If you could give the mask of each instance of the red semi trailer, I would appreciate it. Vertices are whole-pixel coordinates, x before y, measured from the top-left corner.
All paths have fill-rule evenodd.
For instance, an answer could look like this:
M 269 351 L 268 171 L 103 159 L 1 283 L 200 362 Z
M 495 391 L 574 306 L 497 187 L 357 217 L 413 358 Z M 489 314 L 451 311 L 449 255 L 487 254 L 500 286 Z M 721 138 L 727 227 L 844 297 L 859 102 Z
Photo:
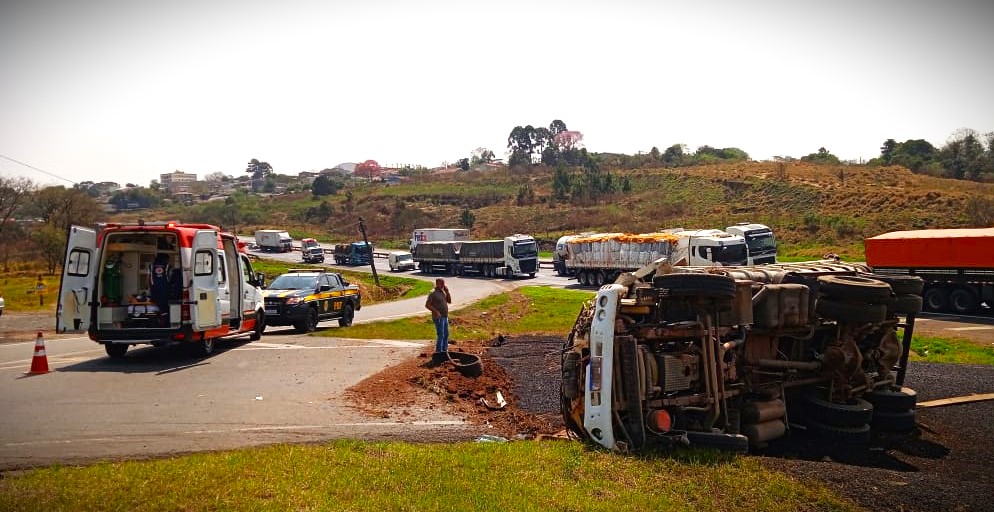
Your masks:
M 939 311 L 967 314 L 990 311 L 994 298 L 994 228 L 975 228 L 971 229 L 933 229 L 891 232 L 865 239 L 866 262 L 876 274 L 891 275 L 912 275 L 920 277 L 924 281 L 923 308 L 928 311 Z

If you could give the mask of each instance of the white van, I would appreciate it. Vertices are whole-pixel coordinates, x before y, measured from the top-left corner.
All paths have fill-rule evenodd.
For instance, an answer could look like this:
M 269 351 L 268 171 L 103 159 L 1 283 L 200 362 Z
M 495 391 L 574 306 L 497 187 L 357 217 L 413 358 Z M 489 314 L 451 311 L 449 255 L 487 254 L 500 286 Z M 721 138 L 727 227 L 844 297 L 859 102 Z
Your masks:
M 388 253 L 388 263 L 391 271 L 401 271 L 414 270 L 415 266 L 412 254 L 406 251 L 396 251 Z
M 73 225 L 69 232 L 57 307 L 56 332 L 87 332 L 91 339 L 103 345 L 109 357 L 122 358 L 131 345 L 142 344 L 162 345 L 178 343 L 195 346 L 202 355 L 212 354 L 215 340 L 230 336 L 247 335 L 253 340 L 259 339 L 266 328 L 262 290 L 264 275 L 255 273 L 241 243 L 232 235 L 208 224 L 146 223 L 134 224 L 107 224 L 100 231 Z

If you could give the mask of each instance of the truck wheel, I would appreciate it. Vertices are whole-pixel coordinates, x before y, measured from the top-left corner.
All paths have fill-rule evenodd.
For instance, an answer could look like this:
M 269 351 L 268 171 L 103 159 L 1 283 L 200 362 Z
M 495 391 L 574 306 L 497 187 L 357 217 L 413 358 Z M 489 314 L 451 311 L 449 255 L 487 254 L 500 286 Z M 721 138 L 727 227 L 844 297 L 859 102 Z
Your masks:
M 921 295 L 924 286 L 924 282 L 919 276 L 895 276 L 872 274 L 872 278 L 886 283 L 891 286 L 893 293 L 899 295 L 908 294 Z
M 890 298 L 892 291 L 890 285 L 880 280 L 859 276 L 837 275 L 818 276 L 819 291 L 825 295 L 840 299 L 858 299 L 870 302 Z
M 896 295 L 895 303 L 893 307 L 894 311 L 898 313 L 916 313 L 922 311 L 923 300 L 921 295 L 907 294 Z
M 868 424 L 847 427 L 828 425 L 810 419 L 806 424 L 809 432 L 819 437 L 847 443 L 859 444 L 868 442 L 871 434 L 870 427 Z
M 889 432 L 907 432 L 913 430 L 916 426 L 916 412 L 912 409 L 894 412 L 890 411 L 875 411 L 871 423 L 871 427 L 875 430 Z
M 923 299 L 927 310 L 929 311 L 936 312 L 942 311 L 947 308 L 949 300 L 949 295 L 948 291 L 942 288 L 934 287 L 925 291 Z
M 354 317 L 354 310 L 352 304 L 348 303 L 343 306 L 342 317 L 338 321 L 340 327 L 347 327 L 352 325 Z
M 104 345 L 107 354 L 110 358 L 115 359 L 120 359 L 124 358 L 129 346 L 125 344 L 118 344 L 108 343 Z
M 845 323 L 874 323 L 881 322 L 887 318 L 887 306 L 883 304 L 868 304 L 845 302 L 828 298 L 818 298 L 816 305 L 816 313 L 821 317 Z
M 264 331 L 266 327 L 265 324 L 265 313 L 261 310 L 257 312 L 256 323 L 255 327 L 252 333 L 249 338 L 250 341 L 257 341 L 261 338 Z
M 848 427 L 866 425 L 871 419 L 874 411 L 873 404 L 863 399 L 857 398 L 845 403 L 837 403 L 826 400 L 821 397 L 817 390 L 812 390 L 804 394 L 804 399 L 807 415 L 814 420 L 828 425 Z
M 735 280 L 729 277 L 715 274 L 700 274 L 689 273 L 685 274 L 667 274 L 656 276 L 653 280 L 653 287 L 666 290 L 670 297 L 679 297 L 698 296 L 721 299 L 732 299 L 735 295 Z
M 295 329 L 300 333 L 307 333 L 312 332 L 316 329 L 318 322 L 318 315 L 316 309 L 312 308 L 309 308 L 304 320 L 294 324 Z
M 875 411 L 887 411 L 892 412 L 912 409 L 916 408 L 917 394 L 912 388 L 892 386 L 892 387 L 878 388 L 871 392 L 863 395 L 864 399 L 873 404 Z
M 975 312 L 979 304 L 976 294 L 971 290 L 967 288 L 959 288 L 952 291 L 949 297 L 949 306 L 954 313 L 961 314 L 969 314 Z

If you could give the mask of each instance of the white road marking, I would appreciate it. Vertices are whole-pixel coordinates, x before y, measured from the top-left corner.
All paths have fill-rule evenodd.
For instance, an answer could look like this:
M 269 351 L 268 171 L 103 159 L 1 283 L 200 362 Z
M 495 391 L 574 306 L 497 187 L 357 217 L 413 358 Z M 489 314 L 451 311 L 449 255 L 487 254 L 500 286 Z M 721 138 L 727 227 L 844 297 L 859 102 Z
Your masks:
M 994 326 L 972 326 L 970 327 L 966 327 L 948 328 L 945 330 L 956 331 L 970 331 L 989 330 L 994 329 Z

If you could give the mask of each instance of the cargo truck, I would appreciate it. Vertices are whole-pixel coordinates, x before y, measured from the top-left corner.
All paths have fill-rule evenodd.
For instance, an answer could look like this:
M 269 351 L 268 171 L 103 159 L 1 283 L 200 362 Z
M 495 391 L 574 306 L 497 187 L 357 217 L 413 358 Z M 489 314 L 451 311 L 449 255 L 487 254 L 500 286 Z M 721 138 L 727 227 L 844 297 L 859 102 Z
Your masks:
M 663 260 L 674 266 L 693 266 L 711 265 L 732 266 L 745 265 L 747 258 L 745 239 L 719 230 L 691 230 L 675 229 L 660 232 L 640 234 L 607 233 L 573 237 L 565 240 L 564 266 L 583 286 L 600 286 L 614 281 L 619 274 L 636 270 L 652 262 Z
M 923 303 L 925 311 L 950 312 L 960 314 L 989 313 L 994 302 L 994 228 L 974 228 L 970 229 L 933 229 L 890 232 L 865 239 L 866 262 L 876 273 L 895 276 L 917 276 L 924 281 Z
M 366 242 L 360 241 L 344 244 L 336 244 L 334 248 L 334 260 L 336 264 L 343 265 L 368 265 L 372 260 L 372 245 Z
M 410 243 L 410 251 L 413 252 L 415 246 L 422 242 L 445 241 L 470 241 L 470 234 L 468 229 L 460 228 L 418 228 L 413 231 L 412 237 Z
M 525 276 L 534 277 L 538 268 L 538 253 L 537 244 L 532 236 L 517 234 L 499 240 L 432 242 L 423 242 L 418 244 L 413 251 L 413 259 L 422 273 L 445 273 L 451 275 L 477 275 L 485 277 L 512 277 Z
M 73 225 L 69 231 L 56 314 L 57 333 L 86 331 L 91 339 L 103 345 L 110 358 L 123 358 L 131 345 L 144 344 L 160 345 L 179 344 L 195 347 L 202 356 L 212 354 L 216 340 L 238 335 L 247 335 L 253 340 L 259 339 L 266 328 L 262 290 L 264 275 L 254 272 L 243 245 L 231 233 L 223 233 L 217 226 L 171 222 L 140 222 L 136 224 L 107 224 L 98 230 Z
M 293 248 L 292 244 L 293 242 L 292 238 L 286 231 L 274 230 L 257 230 L 255 233 L 256 244 L 260 250 L 268 252 L 290 252 Z
M 777 246 L 773 231 L 770 227 L 762 224 L 742 222 L 725 228 L 725 232 L 735 235 L 743 237 L 746 243 L 747 249 L 747 265 L 757 265 L 777 262 Z
M 748 267 L 676 267 L 653 263 L 599 289 L 594 299 L 583 306 L 561 354 L 561 409 L 567 429 L 574 437 L 617 451 L 631 451 L 676 445 L 695 445 L 742 452 L 763 447 L 797 430 L 830 443 L 866 443 L 874 431 L 897 436 L 915 431 L 916 393 L 903 385 L 914 322 L 914 312 L 920 307 L 922 283 L 918 278 L 890 279 L 870 273 L 868 267 L 830 261 Z

